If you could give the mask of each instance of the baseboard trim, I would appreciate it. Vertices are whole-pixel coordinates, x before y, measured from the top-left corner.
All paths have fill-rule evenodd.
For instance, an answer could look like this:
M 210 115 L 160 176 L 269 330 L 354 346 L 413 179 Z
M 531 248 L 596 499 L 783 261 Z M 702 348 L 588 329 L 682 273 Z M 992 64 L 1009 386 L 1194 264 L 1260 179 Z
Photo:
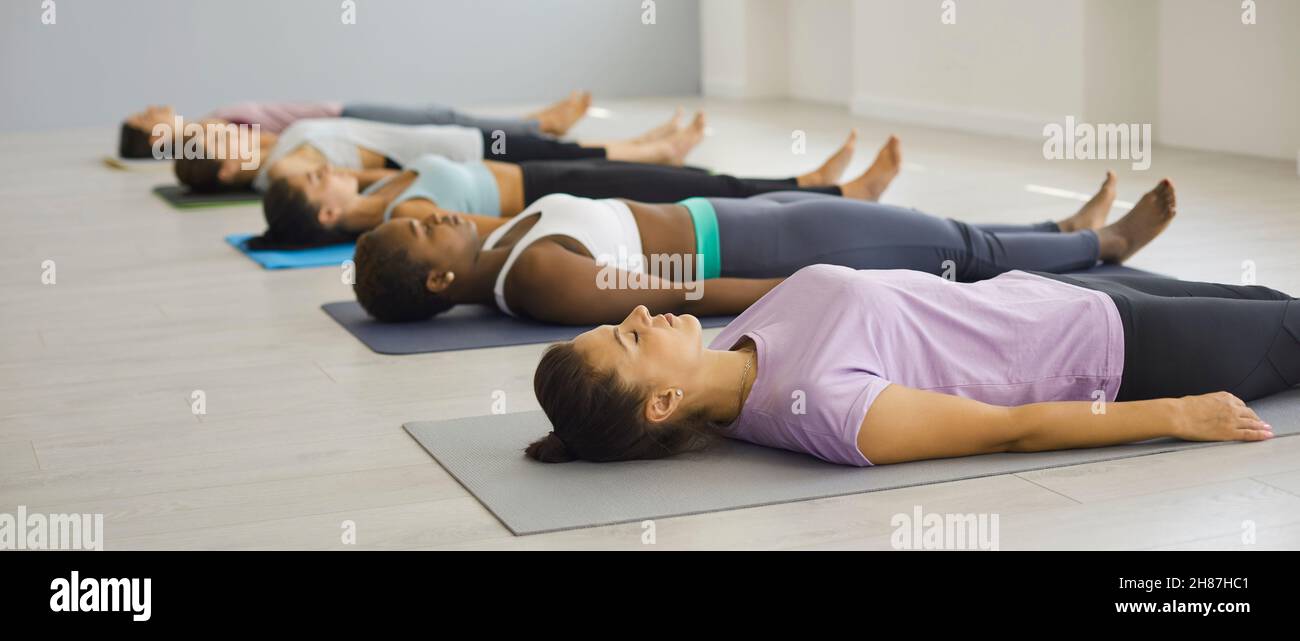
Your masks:
M 852 99 L 851 110 L 856 115 L 938 128 L 1028 139 L 1043 139 L 1043 127 L 1050 123 L 1063 121 L 1064 116 L 1050 117 L 1019 113 L 972 109 L 930 103 L 902 101 L 863 94 L 858 94 Z

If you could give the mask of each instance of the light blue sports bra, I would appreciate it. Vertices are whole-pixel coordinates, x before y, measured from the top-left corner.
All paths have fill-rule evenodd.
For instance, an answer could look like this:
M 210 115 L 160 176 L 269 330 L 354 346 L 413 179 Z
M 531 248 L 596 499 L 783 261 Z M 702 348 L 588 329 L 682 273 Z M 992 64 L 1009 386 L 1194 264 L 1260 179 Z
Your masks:
M 388 205 L 384 213 L 384 220 L 388 222 L 393 211 L 399 204 L 412 199 L 424 199 L 432 202 L 440 208 L 457 212 L 493 216 L 501 216 L 499 194 L 495 179 L 483 162 L 455 162 L 438 155 L 422 155 L 406 165 L 403 169 L 415 172 L 416 176 L 409 186 Z M 368 195 L 381 188 L 394 177 L 390 177 L 373 184 L 362 193 Z

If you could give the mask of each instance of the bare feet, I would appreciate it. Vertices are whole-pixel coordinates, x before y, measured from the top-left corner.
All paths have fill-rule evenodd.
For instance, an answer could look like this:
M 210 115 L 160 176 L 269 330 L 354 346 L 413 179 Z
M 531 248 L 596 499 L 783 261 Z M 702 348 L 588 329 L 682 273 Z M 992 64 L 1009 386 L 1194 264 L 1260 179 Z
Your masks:
M 815 171 L 797 177 L 797 185 L 802 186 L 826 186 L 836 184 L 851 161 L 855 151 L 857 132 L 855 128 L 850 133 L 844 144 L 827 160 Z
M 1092 229 L 1099 229 L 1104 226 L 1107 217 L 1116 197 L 1116 176 L 1113 171 L 1109 171 L 1100 189 L 1076 214 L 1058 223 L 1061 232 L 1069 232 Z
M 691 124 L 683 128 L 677 129 L 667 136 L 644 142 L 633 141 L 608 143 L 604 146 L 607 159 L 621 161 L 671 165 L 679 166 L 683 164 L 687 155 L 703 138 L 705 126 L 704 113 L 697 113 Z
M 1131 211 L 1118 221 L 1097 231 L 1101 247 L 1101 260 L 1113 263 L 1123 263 L 1162 232 L 1169 225 L 1176 213 L 1176 200 L 1175 189 L 1171 181 L 1166 177 L 1155 188 L 1143 196 Z
M 591 93 L 584 91 L 574 91 L 565 99 L 549 106 L 528 117 L 538 120 L 541 132 L 557 136 L 563 136 L 585 115 L 591 103 Z
M 900 171 L 902 158 L 901 153 L 901 144 L 896 136 L 891 136 L 885 145 L 881 149 L 873 163 L 864 174 L 849 182 L 841 185 L 842 195 L 846 197 L 871 201 L 877 201 Z

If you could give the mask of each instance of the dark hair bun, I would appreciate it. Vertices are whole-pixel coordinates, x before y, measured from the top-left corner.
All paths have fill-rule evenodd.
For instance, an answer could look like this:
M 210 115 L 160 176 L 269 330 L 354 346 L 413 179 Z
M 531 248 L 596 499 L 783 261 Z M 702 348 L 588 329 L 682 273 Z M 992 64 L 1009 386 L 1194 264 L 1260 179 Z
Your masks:
M 528 457 L 541 462 L 550 463 L 561 463 L 571 461 L 575 459 L 561 439 L 552 432 L 546 436 L 534 442 L 528 446 L 525 452 Z

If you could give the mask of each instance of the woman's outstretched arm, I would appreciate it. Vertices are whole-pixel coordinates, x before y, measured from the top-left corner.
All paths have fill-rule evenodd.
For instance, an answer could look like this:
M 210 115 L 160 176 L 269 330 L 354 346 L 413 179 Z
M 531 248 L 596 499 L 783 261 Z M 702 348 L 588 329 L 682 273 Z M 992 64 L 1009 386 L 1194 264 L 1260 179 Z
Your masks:
M 1239 399 L 1226 392 L 1187 397 L 1098 404 L 1087 401 L 1037 403 L 1014 407 L 1001 407 L 951 395 L 890 385 L 876 398 L 863 421 L 857 440 L 858 448 L 871 463 L 882 464 L 1000 452 L 1024 452 L 1097 447 L 1167 437 L 1198 441 L 1263 440 L 1272 437 L 1271 428 Z
M 575 253 L 555 243 L 538 242 L 529 247 L 519 258 L 506 282 L 506 295 L 512 306 L 541 321 L 558 324 L 583 325 L 620 322 L 636 305 L 644 305 L 653 313 L 687 313 L 697 315 L 728 315 L 742 312 L 783 280 L 724 278 L 689 281 L 651 276 L 634 275 L 624 270 L 600 266 L 592 258 Z M 690 255 L 682 260 L 693 260 Z

